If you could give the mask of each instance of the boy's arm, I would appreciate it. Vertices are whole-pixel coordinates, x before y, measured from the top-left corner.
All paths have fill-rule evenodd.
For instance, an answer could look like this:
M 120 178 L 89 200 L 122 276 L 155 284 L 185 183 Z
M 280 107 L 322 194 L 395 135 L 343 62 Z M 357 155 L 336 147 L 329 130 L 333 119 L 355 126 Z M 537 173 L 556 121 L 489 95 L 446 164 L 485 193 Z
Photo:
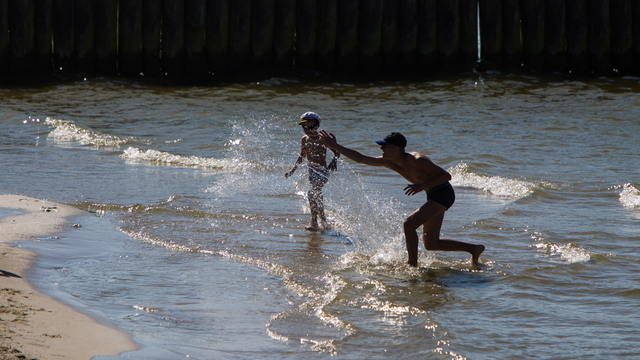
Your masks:
M 386 161 L 380 157 L 374 157 L 363 154 L 357 151 L 343 146 L 337 143 L 336 137 L 331 133 L 327 133 L 325 130 L 321 130 L 319 134 L 321 141 L 328 147 L 344 155 L 348 158 L 354 161 L 365 164 L 375 166 L 387 166 Z
M 298 164 L 301 164 L 304 160 L 306 158 L 307 148 L 305 145 L 306 141 L 305 142 L 306 137 L 303 137 L 301 143 L 301 147 L 300 154 L 297 159 L 292 168 L 286 173 L 285 174 L 285 178 L 289 177 L 294 173 L 297 168 Z

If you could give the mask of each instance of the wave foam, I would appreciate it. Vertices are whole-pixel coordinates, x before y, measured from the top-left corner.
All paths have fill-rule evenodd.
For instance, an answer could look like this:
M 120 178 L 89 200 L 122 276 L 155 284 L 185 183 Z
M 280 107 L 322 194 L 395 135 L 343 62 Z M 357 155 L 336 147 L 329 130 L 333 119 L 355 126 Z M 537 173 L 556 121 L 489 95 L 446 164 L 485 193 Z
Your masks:
M 231 171 L 245 169 L 250 165 L 248 162 L 233 160 L 210 158 L 206 158 L 194 156 L 186 156 L 178 155 L 151 149 L 145 150 L 133 147 L 130 147 L 120 156 L 126 160 L 135 161 L 141 161 L 163 165 L 189 167 L 196 167 L 221 170 L 227 170 Z
M 619 200 L 623 207 L 631 209 L 640 208 L 640 190 L 633 185 L 629 183 L 622 185 L 622 189 L 623 189 L 619 195 Z
M 514 179 L 505 178 L 500 176 L 487 176 L 470 172 L 467 164 L 461 162 L 454 167 L 447 169 L 452 176 L 451 183 L 456 186 L 470 187 L 485 191 L 495 195 L 518 199 L 525 197 L 533 192 L 533 190 L 536 185 L 535 183 Z
M 48 117 L 45 120 L 45 125 L 56 128 L 48 134 L 54 141 L 69 142 L 76 141 L 83 145 L 91 145 L 117 148 L 129 142 L 137 141 L 134 137 L 123 137 L 99 132 L 84 128 L 71 121 L 55 119 Z

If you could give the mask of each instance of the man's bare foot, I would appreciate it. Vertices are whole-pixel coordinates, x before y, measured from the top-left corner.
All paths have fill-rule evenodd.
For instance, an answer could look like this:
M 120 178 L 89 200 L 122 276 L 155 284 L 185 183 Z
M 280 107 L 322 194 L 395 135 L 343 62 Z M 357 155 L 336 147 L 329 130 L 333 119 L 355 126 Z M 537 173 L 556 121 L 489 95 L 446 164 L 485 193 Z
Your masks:
M 485 246 L 483 245 L 476 245 L 474 246 L 474 250 L 472 253 L 472 266 L 475 267 L 478 265 L 479 258 L 485 249 Z
M 304 229 L 311 231 L 315 231 L 319 228 L 318 227 L 317 223 L 310 223 L 304 227 L 306 228 Z
M 407 263 L 408 265 L 412 267 L 416 267 L 418 266 L 417 261 L 418 260 L 411 261 L 410 259 Z

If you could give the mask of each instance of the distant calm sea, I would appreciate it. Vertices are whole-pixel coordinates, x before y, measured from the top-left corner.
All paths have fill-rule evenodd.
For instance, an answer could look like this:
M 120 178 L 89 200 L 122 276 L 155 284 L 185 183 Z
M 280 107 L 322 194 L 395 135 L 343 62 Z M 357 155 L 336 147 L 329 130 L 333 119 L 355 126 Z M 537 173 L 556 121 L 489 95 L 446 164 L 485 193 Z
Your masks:
M 18 244 L 42 254 L 29 278 L 42 290 L 112 326 L 131 333 L 142 349 L 112 359 L 297 359 L 308 358 L 365 359 L 640 359 L 640 78 L 582 79 L 488 73 L 470 74 L 424 82 L 349 83 L 336 80 L 276 78 L 251 83 L 190 87 L 111 78 L 89 78 L 52 86 L 0 88 L 0 193 L 31 196 L 70 204 L 91 213 L 73 221 L 83 226 L 55 236 Z M 341 143 L 370 155 L 382 154 L 374 141 L 395 130 L 408 137 L 408 149 L 423 152 L 451 173 L 458 200 L 446 215 L 442 233 L 447 237 L 486 245 L 479 270 L 471 270 L 467 253 L 426 252 L 421 244 L 418 270 L 407 267 L 401 220 L 425 202 L 424 193 L 409 198 L 402 192 L 407 183 L 394 172 L 341 160 L 324 193 L 331 230 L 314 234 L 303 229 L 309 218 L 306 168 L 302 167 L 289 180 L 283 176 L 297 158 L 302 132 L 296 121 L 304 111 L 315 111 L 323 117 L 322 128 L 334 132 Z

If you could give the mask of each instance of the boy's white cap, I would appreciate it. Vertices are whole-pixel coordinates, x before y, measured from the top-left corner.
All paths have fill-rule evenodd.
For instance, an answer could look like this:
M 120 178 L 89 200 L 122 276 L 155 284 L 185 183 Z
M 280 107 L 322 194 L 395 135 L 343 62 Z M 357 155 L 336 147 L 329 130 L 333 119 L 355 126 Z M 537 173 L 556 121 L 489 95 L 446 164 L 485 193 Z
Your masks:
M 301 115 L 299 125 L 304 123 L 308 120 L 312 119 L 316 120 L 320 125 L 321 120 L 320 116 L 314 112 L 307 112 Z

